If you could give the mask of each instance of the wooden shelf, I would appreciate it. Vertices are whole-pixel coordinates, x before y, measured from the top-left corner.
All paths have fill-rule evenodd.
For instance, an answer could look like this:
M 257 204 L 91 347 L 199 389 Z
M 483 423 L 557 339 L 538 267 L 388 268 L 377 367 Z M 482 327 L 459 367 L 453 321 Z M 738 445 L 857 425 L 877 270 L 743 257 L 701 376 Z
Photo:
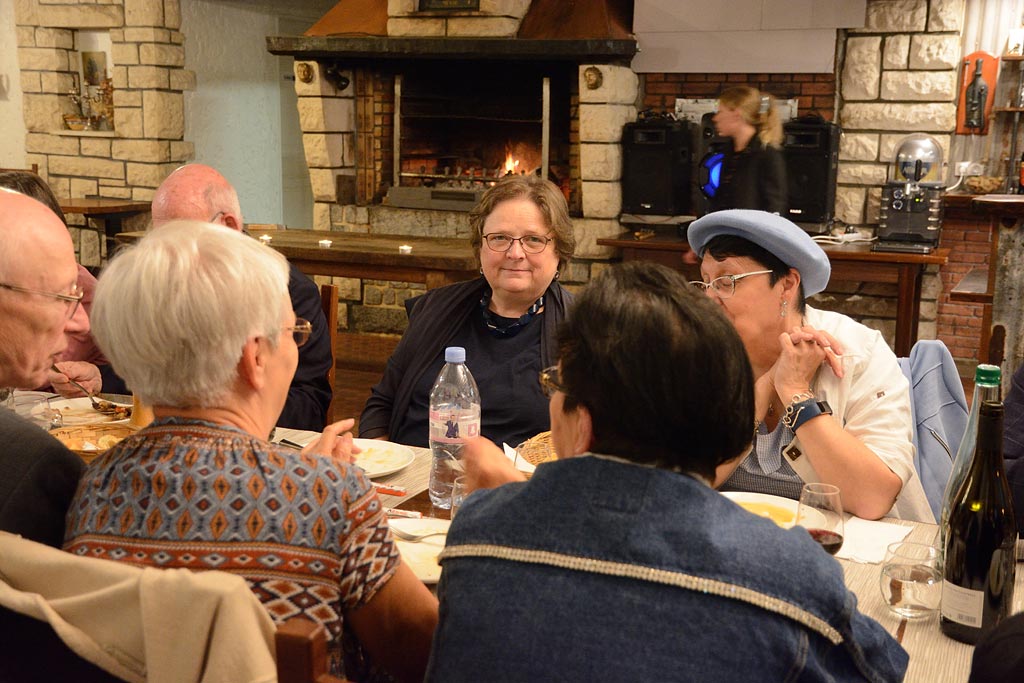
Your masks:
M 1024 55 L 1008 54 L 1004 54 L 999 58 L 1003 61 L 1013 62 L 1017 62 L 1024 61 Z
M 1019 113 L 1024 112 L 1024 107 L 994 107 L 992 111 L 999 113 L 1006 112 L 1015 113 Z
M 968 272 L 950 292 L 950 300 L 959 302 L 991 304 L 993 300 L 993 294 L 988 291 L 988 272 L 984 270 L 975 268 Z

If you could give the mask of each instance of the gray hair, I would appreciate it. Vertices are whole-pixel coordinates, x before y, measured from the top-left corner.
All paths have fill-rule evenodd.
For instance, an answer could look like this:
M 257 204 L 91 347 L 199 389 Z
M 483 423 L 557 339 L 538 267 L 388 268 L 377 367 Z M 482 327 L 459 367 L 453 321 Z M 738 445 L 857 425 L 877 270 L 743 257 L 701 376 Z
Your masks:
M 199 221 L 174 221 L 120 252 L 100 276 L 91 313 L 92 332 L 105 356 L 141 400 L 153 406 L 215 408 L 227 398 L 237 377 L 237 366 L 247 339 L 264 336 L 273 348 L 278 343 L 283 307 L 287 305 L 289 270 L 284 256 L 237 231 Z

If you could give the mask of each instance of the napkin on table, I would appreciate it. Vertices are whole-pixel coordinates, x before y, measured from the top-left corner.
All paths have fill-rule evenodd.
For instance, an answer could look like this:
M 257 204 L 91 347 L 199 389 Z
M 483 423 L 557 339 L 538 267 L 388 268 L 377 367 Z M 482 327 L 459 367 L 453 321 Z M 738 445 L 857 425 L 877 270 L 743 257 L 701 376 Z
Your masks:
M 884 522 L 866 520 L 851 515 L 845 520 L 843 545 L 836 554 L 837 557 L 860 563 L 867 563 L 871 564 L 880 563 L 884 560 L 887 546 L 892 543 L 902 541 L 912 531 L 912 527 Z
M 514 464 L 517 470 L 528 474 L 534 472 L 535 466 L 530 463 L 523 458 L 519 457 L 517 451 L 506 443 L 503 443 L 503 449 L 505 454 Z

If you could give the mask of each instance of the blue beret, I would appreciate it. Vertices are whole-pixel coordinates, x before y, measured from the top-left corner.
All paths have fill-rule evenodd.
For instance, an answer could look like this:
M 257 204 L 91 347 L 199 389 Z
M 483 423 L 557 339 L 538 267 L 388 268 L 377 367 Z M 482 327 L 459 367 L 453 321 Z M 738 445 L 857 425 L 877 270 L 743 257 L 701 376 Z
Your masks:
M 824 290 L 828 283 L 831 271 L 829 259 L 820 246 L 811 239 L 806 232 L 787 219 L 776 214 L 756 210 L 734 209 L 710 213 L 690 224 L 687 233 L 689 245 L 701 257 L 708 242 L 719 235 L 731 235 L 743 238 L 760 246 L 800 273 L 805 296 L 810 296 Z

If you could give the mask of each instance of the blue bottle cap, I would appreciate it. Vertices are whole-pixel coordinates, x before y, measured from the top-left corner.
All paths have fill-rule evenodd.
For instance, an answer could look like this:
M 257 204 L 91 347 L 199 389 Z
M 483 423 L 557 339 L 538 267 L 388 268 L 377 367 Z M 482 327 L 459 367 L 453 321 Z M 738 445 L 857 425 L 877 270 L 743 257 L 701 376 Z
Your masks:
M 452 346 L 445 349 L 445 362 L 452 363 L 464 363 L 466 359 L 466 353 L 463 347 Z

